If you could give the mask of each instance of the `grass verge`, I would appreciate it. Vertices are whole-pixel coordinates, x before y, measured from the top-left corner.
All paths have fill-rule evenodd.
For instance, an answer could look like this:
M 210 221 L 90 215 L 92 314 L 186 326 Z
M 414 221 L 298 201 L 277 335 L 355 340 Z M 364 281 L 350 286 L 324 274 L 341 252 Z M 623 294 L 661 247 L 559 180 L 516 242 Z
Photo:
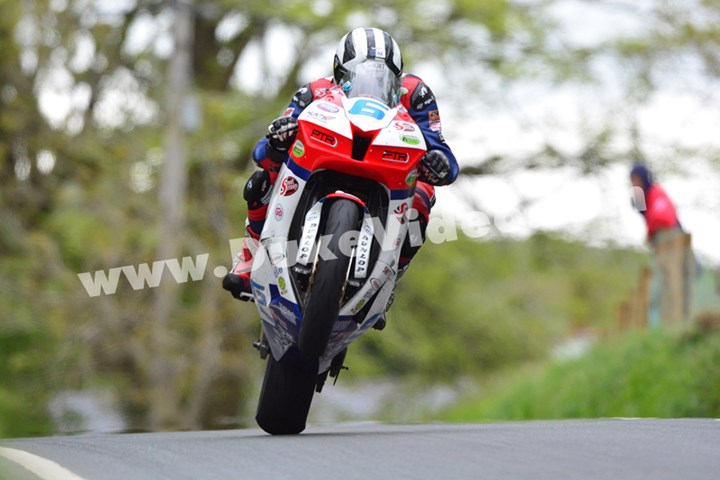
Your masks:
M 633 334 L 616 341 L 597 345 L 580 358 L 553 362 L 543 366 L 528 367 L 507 375 L 502 381 L 495 377 L 481 394 L 463 400 L 448 410 L 441 413 L 437 420 L 462 422 L 481 421 L 616 417 L 653 417 L 666 418 L 689 417 L 720 417 L 720 332 L 702 332 L 698 330 L 681 334 L 658 332 L 645 332 Z

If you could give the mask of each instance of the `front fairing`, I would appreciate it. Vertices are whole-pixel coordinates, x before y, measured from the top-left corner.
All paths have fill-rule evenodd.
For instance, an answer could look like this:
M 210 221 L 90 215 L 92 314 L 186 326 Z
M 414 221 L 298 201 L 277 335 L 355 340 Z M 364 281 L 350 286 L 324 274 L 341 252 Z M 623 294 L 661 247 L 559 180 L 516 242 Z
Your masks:
M 251 278 L 256 303 L 273 356 L 279 360 L 289 348 L 296 344 L 302 322 L 304 295 L 297 271 L 299 256 L 299 243 L 308 227 L 309 212 L 315 207 L 322 213 L 322 198 L 337 189 L 355 195 L 372 208 L 366 214 L 362 227 L 371 229 L 370 236 L 378 253 L 372 256 L 372 262 L 345 299 L 325 353 L 320 362 L 320 372 L 328 368 L 332 357 L 369 329 L 382 314 L 393 289 L 400 249 L 407 231 L 416 178 L 417 163 L 424 152 L 425 144 L 419 129 L 401 108 L 390 109 L 378 102 L 362 98 L 348 99 L 339 91 L 331 91 L 329 95 L 307 107 L 299 117 L 299 133 L 290 153 L 290 159 L 282 167 L 275 183 Z M 352 158 L 354 138 L 370 134 L 370 143 L 362 159 Z M 366 188 L 369 183 L 376 186 L 369 189 L 376 193 L 371 197 Z M 360 271 L 353 262 L 352 271 L 356 274 Z M 381 206 L 375 199 L 379 196 L 384 199 Z

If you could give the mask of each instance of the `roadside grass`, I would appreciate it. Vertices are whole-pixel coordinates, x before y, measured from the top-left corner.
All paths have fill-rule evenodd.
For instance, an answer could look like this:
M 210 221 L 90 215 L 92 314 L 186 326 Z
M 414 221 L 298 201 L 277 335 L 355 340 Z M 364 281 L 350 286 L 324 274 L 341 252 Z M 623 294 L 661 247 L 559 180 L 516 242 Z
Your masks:
M 348 362 L 352 370 L 348 377 L 362 381 L 369 378 L 423 376 L 431 383 L 451 382 L 468 375 L 481 375 L 547 358 L 550 350 L 567 339 L 570 332 L 584 329 L 606 331 L 615 327 L 617 306 L 635 284 L 640 266 L 645 264 L 647 255 L 633 250 L 614 247 L 598 248 L 551 233 L 539 233 L 526 240 L 501 239 L 480 241 L 461 236 L 455 241 L 424 246 L 397 287 L 394 303 L 388 313 L 388 327 L 381 332 L 371 332 L 351 346 Z
M 464 399 L 452 407 L 434 416 L 433 420 L 459 422 L 618 417 L 648 417 L 667 418 L 690 417 L 720 417 L 720 331 L 704 332 L 696 328 L 681 334 L 651 331 L 635 333 L 622 338 L 599 344 L 579 358 L 531 365 L 505 374 L 497 373 L 484 382 L 480 393 Z

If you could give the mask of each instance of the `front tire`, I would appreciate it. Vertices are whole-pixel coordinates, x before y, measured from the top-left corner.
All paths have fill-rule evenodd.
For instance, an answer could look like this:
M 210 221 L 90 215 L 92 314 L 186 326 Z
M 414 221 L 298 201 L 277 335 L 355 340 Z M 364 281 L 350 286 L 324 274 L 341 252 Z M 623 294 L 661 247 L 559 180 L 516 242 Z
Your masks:
M 268 356 L 266 369 L 257 409 L 256 420 L 259 426 L 266 432 L 273 435 L 287 435 L 298 434 L 306 428 L 306 422 L 318 377 L 318 363 L 299 358 L 296 350 L 290 350 L 281 361 L 276 361 L 272 355 Z
M 316 359 L 322 356 L 326 349 L 333 326 L 339 313 L 351 257 L 342 252 L 340 241 L 346 232 L 357 230 L 360 217 L 359 209 L 355 202 L 345 199 L 339 199 L 334 201 L 329 210 L 326 222 L 325 235 L 331 238 L 325 251 L 331 252 L 336 258 L 330 259 L 319 258 L 308 298 L 305 307 L 298 340 L 298 347 L 301 354 L 306 357 Z

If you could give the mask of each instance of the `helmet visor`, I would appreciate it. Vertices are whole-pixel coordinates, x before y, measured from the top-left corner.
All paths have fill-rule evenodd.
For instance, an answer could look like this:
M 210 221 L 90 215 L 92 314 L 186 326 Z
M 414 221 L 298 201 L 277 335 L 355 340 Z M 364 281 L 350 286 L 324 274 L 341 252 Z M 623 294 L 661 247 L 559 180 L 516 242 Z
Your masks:
M 353 67 L 351 71 L 344 72 L 340 80 L 339 84 L 345 92 L 348 98 L 363 97 L 369 97 L 380 101 L 391 108 L 398 104 L 398 94 L 400 87 L 400 80 L 389 68 L 384 61 L 372 59 L 369 59 Z

